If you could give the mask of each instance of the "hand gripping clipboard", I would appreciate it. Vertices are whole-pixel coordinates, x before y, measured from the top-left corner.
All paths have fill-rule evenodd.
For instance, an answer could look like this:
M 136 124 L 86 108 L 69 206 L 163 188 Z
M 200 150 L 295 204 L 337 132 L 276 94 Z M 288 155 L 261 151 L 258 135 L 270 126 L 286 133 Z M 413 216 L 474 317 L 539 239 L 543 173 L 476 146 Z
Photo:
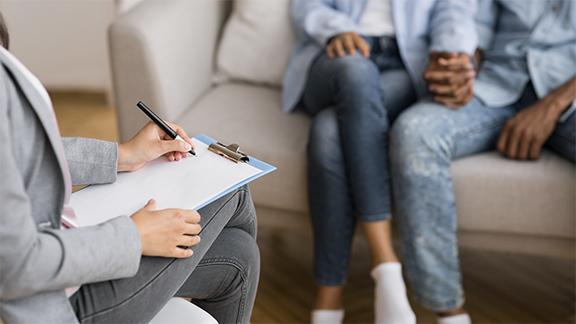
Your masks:
M 197 158 L 190 157 L 175 163 L 161 157 L 153 161 L 148 162 L 143 168 L 135 172 L 118 173 L 116 182 L 107 184 L 92 185 L 76 192 L 72 195 L 70 204 L 74 209 L 78 218 L 80 226 L 85 226 L 98 224 L 120 215 L 130 215 L 142 208 L 150 198 L 156 199 L 159 209 L 171 208 L 194 209 L 199 209 L 219 198 L 264 175 L 276 170 L 274 166 L 240 153 L 237 145 L 220 145 L 241 156 L 237 159 L 240 163 L 234 161 L 234 155 L 224 156 L 209 150 L 209 146 L 217 141 L 201 133 L 192 139 L 196 146 Z

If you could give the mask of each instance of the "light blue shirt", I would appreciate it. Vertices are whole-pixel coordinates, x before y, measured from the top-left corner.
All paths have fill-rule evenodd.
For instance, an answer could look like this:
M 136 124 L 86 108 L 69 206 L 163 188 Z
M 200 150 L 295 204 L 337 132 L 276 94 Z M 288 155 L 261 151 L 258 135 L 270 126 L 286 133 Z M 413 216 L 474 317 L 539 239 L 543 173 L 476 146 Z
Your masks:
M 475 30 L 476 0 L 392 0 L 393 18 L 400 55 L 416 89 L 418 96 L 422 97 L 428 93 L 423 74 L 427 65 L 429 52 L 436 51 L 473 53 L 477 45 L 477 39 Z M 292 22 L 298 36 L 298 40 L 294 48 L 284 77 L 282 99 L 282 111 L 289 113 L 295 108 L 303 92 L 309 69 L 315 57 L 323 51 L 329 39 L 334 36 L 343 33 L 357 31 L 358 23 L 368 0 L 293 0 L 291 10 Z
M 515 103 L 521 96 L 527 84 L 531 81 L 539 99 L 544 97 L 576 76 L 576 2 L 569 0 L 498 0 L 480 0 L 477 19 L 477 27 L 479 39 L 479 45 L 484 57 L 474 85 L 475 96 L 489 106 L 502 107 Z M 561 116 L 560 121 L 564 121 L 576 108 L 576 100 L 569 109 Z

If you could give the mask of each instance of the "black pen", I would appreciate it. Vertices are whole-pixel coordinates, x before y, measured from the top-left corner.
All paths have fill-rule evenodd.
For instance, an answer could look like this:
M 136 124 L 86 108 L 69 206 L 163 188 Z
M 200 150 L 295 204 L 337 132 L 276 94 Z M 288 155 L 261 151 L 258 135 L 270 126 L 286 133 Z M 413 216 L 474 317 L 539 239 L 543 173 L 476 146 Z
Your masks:
M 137 106 L 155 123 L 166 133 L 173 139 L 178 140 L 180 140 L 185 141 L 170 127 L 158 116 L 151 110 L 141 101 L 140 100 L 137 104 Z M 191 154 L 195 156 L 196 156 L 196 153 L 192 147 L 189 152 Z

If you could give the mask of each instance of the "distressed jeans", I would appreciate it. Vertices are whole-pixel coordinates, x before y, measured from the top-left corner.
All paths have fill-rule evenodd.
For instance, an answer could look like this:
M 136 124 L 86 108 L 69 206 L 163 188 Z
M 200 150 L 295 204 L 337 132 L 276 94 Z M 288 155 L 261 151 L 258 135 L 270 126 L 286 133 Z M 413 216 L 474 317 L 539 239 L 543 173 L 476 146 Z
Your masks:
M 450 164 L 452 160 L 472 154 L 495 149 L 495 145 L 505 123 L 519 111 L 529 106 L 537 100 L 532 86 L 528 85 L 521 99 L 513 105 L 495 108 L 487 107 L 479 100 L 474 98 L 466 105 L 458 109 L 451 109 L 431 101 L 421 101 L 402 113 L 395 122 L 390 135 L 390 149 L 392 178 L 394 198 L 407 276 L 416 298 L 422 305 L 438 312 L 456 309 L 464 304 L 464 295 L 462 287 L 456 234 L 457 222 L 453 185 L 450 172 Z M 545 147 L 574 162 L 575 158 L 575 117 L 573 113 L 565 122 L 558 123 L 552 135 L 545 144 Z
M 308 161 L 308 186 L 310 211 L 314 233 L 314 265 L 313 276 L 318 285 L 339 286 L 345 283 L 352 239 L 356 221 L 371 222 L 389 220 L 391 216 L 387 144 L 390 121 L 415 100 L 413 86 L 401 60 L 395 40 L 391 38 L 366 38 L 371 47 L 370 59 L 357 54 L 329 59 L 325 53 L 319 56 L 312 65 L 302 100 L 303 108 L 314 117 L 311 127 L 307 151 Z
M 251 197 L 247 185 L 219 199 L 200 210 L 202 230 L 200 234 L 201 242 L 192 247 L 194 254 L 188 258 L 181 259 L 154 257 L 142 257 L 139 269 L 136 275 L 129 278 L 82 285 L 80 290 L 70 297 L 70 302 L 81 322 L 104 323 L 148 323 L 173 296 L 192 298 L 193 302 L 211 314 L 220 323 L 249 323 L 258 284 L 260 265 L 259 251 L 256 242 L 256 217 Z M 193 324 L 195 319 L 182 319 Z

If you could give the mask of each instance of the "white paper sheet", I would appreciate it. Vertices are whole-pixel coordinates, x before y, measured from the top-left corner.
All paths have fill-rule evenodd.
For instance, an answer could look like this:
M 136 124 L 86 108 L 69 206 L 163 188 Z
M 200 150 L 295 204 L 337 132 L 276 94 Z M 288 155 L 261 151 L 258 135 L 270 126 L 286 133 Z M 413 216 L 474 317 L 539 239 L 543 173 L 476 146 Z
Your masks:
M 164 156 L 150 162 L 138 171 L 130 173 L 120 173 L 116 182 L 111 184 L 94 185 L 81 190 L 72 195 L 70 203 L 76 214 L 80 226 L 86 226 L 101 223 L 112 218 L 123 215 L 130 216 L 145 205 L 151 197 L 157 201 L 159 209 L 173 208 L 194 209 L 217 196 L 227 189 L 263 171 L 244 163 L 235 163 L 208 151 L 208 146 L 202 142 L 193 138 L 196 153 L 196 157 L 190 155 L 178 162 L 169 162 Z

